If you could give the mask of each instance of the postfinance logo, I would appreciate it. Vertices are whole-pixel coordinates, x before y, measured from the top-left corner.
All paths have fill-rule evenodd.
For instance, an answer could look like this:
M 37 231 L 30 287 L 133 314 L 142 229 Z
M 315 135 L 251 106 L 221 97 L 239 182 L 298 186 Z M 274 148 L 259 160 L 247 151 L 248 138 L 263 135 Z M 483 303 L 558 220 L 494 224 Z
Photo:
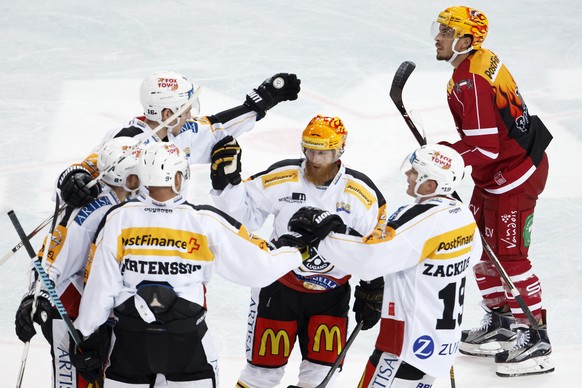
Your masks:
M 266 188 L 283 183 L 290 182 L 298 182 L 299 179 L 298 174 L 298 170 L 293 169 L 283 171 L 266 175 L 261 178 L 262 179 L 263 187 Z
M 183 230 L 177 230 L 169 228 L 129 228 L 123 229 L 118 238 L 118 245 L 117 257 L 120 262 L 126 255 L 168 257 L 178 257 L 189 260 L 206 261 L 212 261 L 215 257 L 209 248 L 206 236 L 189 231 Z
M 444 260 L 456 258 L 469 253 L 471 249 L 475 231 L 476 223 L 471 223 L 467 225 L 436 236 L 427 240 L 424 245 L 421 257 L 426 257 L 437 260 Z
M 313 352 L 319 352 L 321 348 L 321 344 L 325 342 L 325 351 L 333 351 L 334 347 L 334 340 L 336 341 L 337 349 L 337 353 L 339 354 L 342 348 L 340 328 L 335 325 L 330 329 L 327 325 L 323 324 L 317 328 L 314 339 Z
M 368 210 L 376 201 L 375 196 L 362 185 L 350 179 L 346 185 L 344 192 L 354 195 L 357 199 L 361 201 Z
M 267 344 L 270 342 L 271 347 L 270 352 L 271 355 L 279 355 L 281 348 L 281 342 L 283 342 L 283 357 L 289 357 L 290 353 L 290 340 L 289 336 L 287 332 L 283 330 L 279 330 L 275 333 L 273 329 L 266 329 L 261 338 L 260 346 L 259 351 L 259 356 L 265 356 L 267 351 Z

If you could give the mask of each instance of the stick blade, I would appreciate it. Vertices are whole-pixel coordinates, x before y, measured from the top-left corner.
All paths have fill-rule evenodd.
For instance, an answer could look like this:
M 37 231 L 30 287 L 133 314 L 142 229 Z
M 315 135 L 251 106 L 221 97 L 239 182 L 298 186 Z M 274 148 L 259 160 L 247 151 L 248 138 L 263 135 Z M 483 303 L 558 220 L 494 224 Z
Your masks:
M 390 89 L 390 96 L 394 103 L 398 106 L 402 106 L 402 92 L 403 88 L 409 77 L 412 73 L 416 67 L 415 63 L 411 61 L 405 61 L 400 65 L 395 74 L 393 80 L 392 85 Z

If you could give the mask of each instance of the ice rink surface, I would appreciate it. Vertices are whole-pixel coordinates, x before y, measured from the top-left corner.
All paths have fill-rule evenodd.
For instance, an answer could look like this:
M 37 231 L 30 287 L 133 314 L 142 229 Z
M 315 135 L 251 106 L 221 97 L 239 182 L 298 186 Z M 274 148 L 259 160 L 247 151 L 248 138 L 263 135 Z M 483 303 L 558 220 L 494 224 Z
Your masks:
M 339 115 L 350 132 L 344 162 L 372 177 L 387 198 L 389 211 L 408 201 L 399 169 L 402 158 L 417 145 L 387 94 L 397 66 L 406 59 L 418 64 L 403 92 L 405 105 L 423 125 L 429 140 L 457 139 L 446 101 L 445 87 L 453 68 L 436 60 L 430 26 L 440 10 L 456 3 L 428 1 L 323 0 L 319 1 L 182 1 L 176 0 L 78 1 L 64 0 L 57 2 L 34 0 L 23 2 L 0 2 L 0 82 L 0 117 L 4 134 L 0 150 L 0 255 L 10 250 L 19 240 L 6 214 L 12 208 L 28 232 L 52 213 L 51 192 L 56 175 L 70 163 L 85 157 L 108 130 L 121 125 L 141 113 L 138 95 L 139 81 L 152 72 L 169 69 L 181 72 L 202 86 L 202 114 L 212 114 L 242 103 L 246 92 L 277 72 L 295 72 L 303 82 L 299 100 L 278 105 L 252 131 L 239 138 L 243 151 L 243 175 L 250 175 L 283 158 L 300 156 L 299 134 L 314 114 Z M 582 187 L 578 156 L 582 147 L 582 43 L 580 39 L 582 4 L 576 0 L 553 1 L 466 1 L 488 15 L 490 31 L 484 46 L 493 50 L 510 69 L 531 112 L 540 116 L 555 137 L 549 148 L 550 176 L 536 212 L 531 256 L 542 283 L 556 373 L 541 376 L 506 379 L 496 377 L 492 360 L 460 356 L 455 365 L 457 387 L 579 387 L 578 360 L 582 355 L 582 334 L 580 304 L 582 265 L 578 242 L 582 233 Z M 215 276 L 208 290 L 209 326 L 219 353 L 221 387 L 233 387 L 244 362 L 244 343 L 249 290 Z M 14 333 L 13 316 L 26 289 L 28 257 L 22 249 L 0 268 L 0 387 L 14 386 L 23 346 Z M 338 377 L 336 387 L 355 387 L 378 332 L 375 328 L 358 336 Z M 50 368 L 48 346 L 39 334 L 32 341 L 23 387 L 49 387 Z M 195 203 L 210 203 L 208 166 L 194 166 L 188 199 Z M 468 283 L 463 327 L 476 327 L 482 315 L 477 288 L 472 278 Z M 281 387 L 296 383 L 298 357 L 294 354 Z M 470 195 L 471 183 L 468 179 L 459 192 L 464 199 Z M 436 382 L 436 388 L 451 386 L 447 378 Z M 36 248 L 40 246 L 40 236 L 32 240 Z M 269 224 L 260 233 L 268 238 Z

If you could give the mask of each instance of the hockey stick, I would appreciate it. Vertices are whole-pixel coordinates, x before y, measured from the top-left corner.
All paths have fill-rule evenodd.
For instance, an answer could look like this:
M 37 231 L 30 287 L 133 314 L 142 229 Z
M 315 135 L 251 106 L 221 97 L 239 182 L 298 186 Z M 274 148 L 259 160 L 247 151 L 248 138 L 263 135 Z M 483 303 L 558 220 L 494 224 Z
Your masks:
M 325 388 L 330 381 L 340 364 L 345 357 L 348 350 L 354 341 L 356 337 L 361 330 L 363 326 L 363 321 L 358 323 L 350 335 L 344 347 L 341 351 L 336 360 L 327 374 L 323 381 L 314 388 Z M 294 385 L 290 385 L 286 388 L 301 388 Z
M 194 99 L 198 97 L 201 91 L 201 87 L 199 86 L 186 103 L 172 115 L 170 117 L 153 129 L 154 136 L 157 141 L 161 141 L 158 132 L 164 128 L 172 121 L 182 115 L 186 110 L 192 106 Z M 85 187 L 90 188 L 96 185 L 102 178 L 105 174 L 111 171 L 120 163 L 124 160 L 126 156 L 122 155 L 119 159 L 110 166 L 97 177 L 88 182 Z M 9 259 L 23 246 L 23 242 L 21 241 L 17 244 L 0 259 L 0 266 Z M 45 220 L 27 236 L 29 240 L 52 221 L 54 217 L 52 216 Z M 59 215 L 67 207 L 64 204 L 59 210 Z M 145 141 L 141 140 L 138 144 L 139 146 Z
M 52 219 L 52 223 L 48 233 L 44 240 L 44 246 L 46 247 L 43 252 L 42 262 L 46 262 L 48 254 L 48 247 L 51 241 L 52 234 L 55 228 L 58 215 L 60 214 L 59 200 L 58 195 L 55 201 L 55 207 Z M 20 388 L 23 380 L 30 344 L 30 340 L 25 343 L 25 344 L 21 358 L 21 363 L 16 385 L 16 388 Z M 34 317 L 36 313 L 37 299 L 41 289 L 41 283 L 39 279 L 35 279 L 35 287 L 30 315 L 31 322 L 34 322 Z M 26 238 L 30 241 L 30 236 Z M 20 244 L 23 245 L 21 240 Z
M 57 293 L 53 284 L 37 256 L 20 223 L 13 210 L 9 210 L 8 214 L 19 236 L 33 263 L 33 265 L 38 274 L 40 279 L 48 291 L 50 298 L 67 327 L 67 329 L 77 346 L 82 342 L 82 340 L 74 327 L 72 322 Z
M 390 91 L 390 95 L 397 108 L 400 112 L 406 123 L 416 139 L 421 146 L 426 144 L 426 139 L 422 136 L 414 123 L 409 117 L 403 104 L 402 99 L 402 90 L 409 76 L 414 70 L 416 66 L 413 62 L 407 61 L 402 63 L 395 74 Z M 538 329 L 539 325 L 517 288 L 501 264 L 499 260 L 487 242 L 483 234 L 481 234 L 481 238 L 484 250 L 492 263 L 493 264 L 522 310 L 527 317 L 530 324 L 534 329 Z M 455 191 L 452 196 L 457 200 L 462 201 Z
M 53 214 L 45 220 L 31 232 L 27 235 L 27 239 L 31 239 L 49 224 L 54 219 L 55 215 Z M 0 266 L 14 255 L 19 249 L 23 247 L 22 241 L 19 241 L 14 247 L 3 256 L 0 260 Z M 57 216 L 61 214 L 65 209 L 67 205 L 62 205 L 58 210 Z

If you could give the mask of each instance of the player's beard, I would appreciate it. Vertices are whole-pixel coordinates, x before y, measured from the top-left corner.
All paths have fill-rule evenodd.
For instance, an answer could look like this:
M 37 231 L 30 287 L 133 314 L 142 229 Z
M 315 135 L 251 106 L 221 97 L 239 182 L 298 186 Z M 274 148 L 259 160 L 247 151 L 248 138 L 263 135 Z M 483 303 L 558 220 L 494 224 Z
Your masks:
M 306 180 L 318 186 L 325 185 L 329 183 L 335 176 L 338 170 L 338 166 L 335 162 L 327 165 L 319 166 L 315 166 L 307 159 L 305 170 L 305 176 Z

